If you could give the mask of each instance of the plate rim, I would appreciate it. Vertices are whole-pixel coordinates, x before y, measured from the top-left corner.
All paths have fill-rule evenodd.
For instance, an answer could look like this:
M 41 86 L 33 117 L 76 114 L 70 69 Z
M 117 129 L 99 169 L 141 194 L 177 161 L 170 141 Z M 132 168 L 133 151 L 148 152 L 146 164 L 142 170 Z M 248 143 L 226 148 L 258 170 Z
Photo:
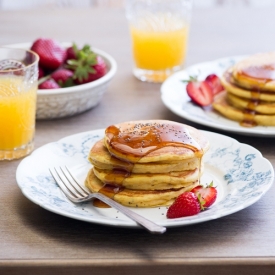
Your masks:
M 87 131 L 78 133 L 64 137 L 54 142 L 48 143 L 34 150 L 32 154 L 24 158 L 19 164 L 16 171 L 16 181 L 18 186 L 25 197 L 32 202 L 46 210 L 51 212 L 57 214 L 70 218 L 82 221 L 98 224 L 110 226 L 132 228 L 140 228 L 140 226 L 131 220 L 111 219 L 107 217 L 102 217 L 98 219 L 91 219 L 91 217 L 79 216 L 79 214 L 75 214 L 67 212 L 62 209 L 56 209 L 53 207 L 49 207 L 48 203 L 45 205 L 40 203 L 29 195 L 20 184 L 19 173 L 22 166 L 33 158 L 38 154 L 40 150 L 49 146 L 67 139 L 72 139 L 76 136 L 83 136 L 89 134 L 95 134 L 102 133 L 105 129 L 99 129 L 95 130 Z M 203 217 L 193 220 L 194 216 L 175 219 L 160 220 L 155 222 L 160 225 L 165 226 L 168 228 L 173 227 L 186 226 L 204 222 L 227 216 L 240 211 L 252 205 L 259 200 L 264 196 L 274 183 L 274 170 L 272 165 L 268 159 L 264 158 L 260 151 L 252 146 L 241 142 L 231 137 L 222 134 L 204 130 L 198 130 L 204 133 L 209 134 L 215 136 L 220 136 L 240 145 L 241 146 L 247 146 L 251 149 L 264 161 L 268 163 L 272 172 L 271 179 L 267 186 L 261 194 L 257 197 L 256 197 L 244 206 L 240 205 L 237 209 L 233 208 L 229 211 L 221 215 L 215 216 L 215 215 Z M 147 211 L 145 207 L 143 211 Z

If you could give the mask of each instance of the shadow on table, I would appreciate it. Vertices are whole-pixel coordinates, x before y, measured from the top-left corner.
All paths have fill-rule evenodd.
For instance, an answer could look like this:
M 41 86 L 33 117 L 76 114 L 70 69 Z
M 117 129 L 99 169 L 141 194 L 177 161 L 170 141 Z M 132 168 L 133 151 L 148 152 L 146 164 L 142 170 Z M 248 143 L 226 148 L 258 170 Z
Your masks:
M 43 250 L 45 255 L 51 255 L 51 250 L 56 249 L 63 253 L 64 257 L 68 256 L 67 249 L 71 250 L 70 254 L 77 258 L 90 257 L 98 255 L 108 258 L 121 258 L 128 254 L 137 258 L 150 260 L 156 257 L 166 257 L 177 252 L 179 257 L 188 257 L 189 253 L 202 257 L 206 255 L 210 257 L 223 257 L 222 253 L 227 253 L 221 247 L 227 246 L 229 250 L 236 249 L 236 255 L 244 253 L 237 250 L 241 241 L 248 254 L 257 251 L 257 247 L 250 247 L 250 237 L 255 230 L 260 231 L 265 222 L 260 220 L 255 224 L 255 211 L 258 211 L 258 218 L 260 215 L 261 208 L 259 203 L 232 215 L 215 220 L 199 224 L 174 228 L 169 228 L 165 234 L 161 235 L 153 235 L 142 229 L 135 229 L 119 228 L 108 226 L 104 226 L 76 220 L 55 214 L 46 210 L 32 203 L 26 199 L 18 198 L 16 206 L 16 211 L 22 220 L 25 234 L 21 236 L 35 236 L 27 242 L 33 249 L 35 245 L 40 251 Z M 59 254 L 62 259 L 62 253 Z

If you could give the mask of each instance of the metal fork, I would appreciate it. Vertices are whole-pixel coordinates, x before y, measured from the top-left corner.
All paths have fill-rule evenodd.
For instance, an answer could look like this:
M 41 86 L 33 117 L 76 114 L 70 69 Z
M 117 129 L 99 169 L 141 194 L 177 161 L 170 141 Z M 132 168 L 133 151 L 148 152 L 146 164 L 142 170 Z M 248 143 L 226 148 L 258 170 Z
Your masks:
M 79 203 L 91 200 L 95 198 L 100 200 L 110 206 L 118 210 L 125 215 L 136 222 L 140 225 L 148 230 L 152 233 L 162 234 L 166 231 L 165 227 L 158 225 L 142 216 L 134 212 L 104 195 L 100 193 L 91 193 L 86 190 L 81 186 L 76 178 L 72 174 L 66 166 L 57 168 L 55 167 L 49 170 L 52 176 L 60 188 L 69 200 L 75 203 Z

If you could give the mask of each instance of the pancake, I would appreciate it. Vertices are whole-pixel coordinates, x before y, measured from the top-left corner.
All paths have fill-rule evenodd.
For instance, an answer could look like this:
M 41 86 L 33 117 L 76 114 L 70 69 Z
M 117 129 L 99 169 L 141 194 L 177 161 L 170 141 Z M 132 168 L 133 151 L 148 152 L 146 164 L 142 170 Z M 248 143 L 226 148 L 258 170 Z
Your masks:
M 107 149 L 104 145 L 104 138 L 95 143 L 91 149 L 89 153 L 88 160 L 97 168 L 103 170 L 107 170 L 120 169 L 124 170 L 129 171 L 136 174 L 161 173 L 165 173 L 188 170 L 193 170 L 199 167 L 200 163 L 200 159 L 196 158 L 179 161 L 162 162 L 142 163 L 138 163 L 132 164 L 128 162 L 120 160 L 115 157 L 111 156 Z
M 249 100 L 238 97 L 232 94 L 228 93 L 227 96 L 228 103 L 235 107 L 240 109 L 243 110 L 249 110 L 254 111 L 259 114 L 262 114 L 275 115 L 275 102 L 257 101 Z
M 222 75 L 220 79 L 223 86 L 227 92 L 240 97 L 248 99 L 256 100 L 271 101 L 275 102 L 275 93 L 268 92 L 264 91 L 260 91 L 259 89 L 255 90 L 249 90 L 239 87 L 236 82 L 232 76 L 232 70 L 233 68 L 231 67 Z
M 275 52 L 270 52 L 268 53 L 261 53 L 250 56 L 243 60 L 235 64 L 233 68 L 233 76 L 238 85 L 244 88 L 251 90 L 259 89 L 263 91 L 269 91 L 275 93 Z
M 226 92 L 222 92 L 216 96 L 212 105 L 215 111 L 216 110 L 217 111 L 225 117 L 232 120 L 240 122 L 245 126 L 250 126 L 250 127 L 254 125 L 271 126 L 275 126 L 275 115 L 265 115 L 256 113 L 254 114 L 250 114 L 229 104 L 227 100 L 227 94 Z
M 182 124 L 170 121 L 160 120 L 150 120 L 148 121 L 132 121 L 106 127 L 104 139 L 100 140 L 94 144 L 89 153 L 88 159 L 94 166 L 89 172 L 85 182 L 86 186 L 93 192 L 100 192 L 110 197 L 116 201 L 124 205 L 134 207 L 152 207 L 170 205 L 180 194 L 197 186 L 203 169 L 202 157 L 209 147 L 209 142 L 200 131 L 192 127 Z
M 185 191 L 189 191 L 199 184 L 196 182 L 186 187 L 178 189 L 158 190 L 133 190 L 125 188 L 120 190 L 116 190 L 117 193 L 111 192 L 106 192 L 111 194 L 112 199 L 121 204 L 130 207 L 149 207 L 168 206 L 172 204 L 177 197 Z M 93 168 L 89 172 L 85 181 L 85 185 L 92 193 L 99 192 L 104 192 L 102 188 L 104 188 L 104 184 L 97 178 L 93 172 Z
M 112 170 L 114 171 L 106 170 L 101 170 L 94 167 L 93 171 L 96 177 L 105 184 L 109 184 L 126 187 L 126 188 L 136 190 L 159 190 L 172 189 L 184 187 L 189 185 L 193 182 L 197 181 L 200 175 L 199 169 L 189 170 L 184 171 L 180 172 L 172 172 L 164 174 L 138 174 L 128 173 L 124 171 L 118 170 Z
M 161 120 L 148 120 L 144 121 L 132 121 L 110 126 L 105 130 L 105 145 L 111 155 L 123 160 L 133 163 L 146 163 L 164 161 L 179 161 L 194 158 L 201 158 L 208 149 L 209 147 L 209 142 L 200 131 L 190 126 L 171 121 Z

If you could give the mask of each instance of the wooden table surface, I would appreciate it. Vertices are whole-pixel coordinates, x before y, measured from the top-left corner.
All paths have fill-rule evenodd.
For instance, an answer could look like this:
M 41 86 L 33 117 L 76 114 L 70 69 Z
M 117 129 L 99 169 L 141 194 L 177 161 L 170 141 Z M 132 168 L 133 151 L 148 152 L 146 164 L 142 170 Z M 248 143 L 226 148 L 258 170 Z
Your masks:
M 0 162 L 1 187 L 0 192 L 0 274 L 110 274 L 167 274 L 244 274 L 275 274 L 275 198 L 275 186 L 257 203 L 237 213 L 212 221 L 195 225 L 169 229 L 164 235 L 152 235 L 143 230 L 108 227 L 74 220 L 46 211 L 23 196 L 15 181 L 15 172 L 21 160 Z M 37 121 L 35 141 L 36 148 L 69 135 L 81 132 L 102 128 L 112 124 L 127 120 L 150 119 L 166 119 L 190 124 L 198 128 L 218 132 L 217 130 L 190 123 L 169 111 L 162 103 L 160 97 L 160 85 L 140 82 L 133 77 L 129 34 L 123 9 L 119 8 L 102 9 L 97 8 L 81 10 L 60 9 L 27 11 L 0 11 L 0 45 L 32 41 L 39 37 L 55 38 L 61 41 L 74 41 L 80 44 L 86 42 L 109 53 L 117 60 L 118 70 L 100 104 L 91 110 L 73 117 L 48 121 Z M 194 9 L 190 37 L 189 50 L 186 65 L 232 55 L 251 54 L 258 52 L 275 50 L 275 8 L 263 8 L 238 7 L 230 8 Z M 274 138 L 251 137 L 221 132 L 256 148 L 275 166 L 275 147 Z

